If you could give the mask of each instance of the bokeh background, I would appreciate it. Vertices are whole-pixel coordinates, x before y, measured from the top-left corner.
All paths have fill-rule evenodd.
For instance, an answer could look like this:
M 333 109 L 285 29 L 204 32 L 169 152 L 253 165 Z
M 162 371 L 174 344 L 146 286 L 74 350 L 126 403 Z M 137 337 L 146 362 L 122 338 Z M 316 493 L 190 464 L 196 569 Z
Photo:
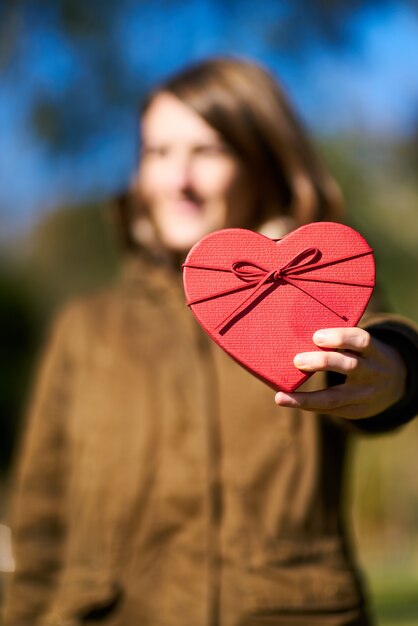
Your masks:
M 1 0 L 0 5 L 0 522 L 0 570 L 12 567 L 7 545 L 7 498 L 11 461 L 19 435 L 34 364 L 51 316 L 69 299 L 107 283 L 118 273 L 119 255 L 108 214 L 108 199 L 127 187 L 138 153 L 138 103 L 143 93 L 158 80 L 187 63 L 211 55 L 228 54 L 248 56 L 265 64 L 280 78 L 317 141 L 325 159 L 344 191 L 348 212 L 348 222 L 361 231 L 375 249 L 381 294 L 391 308 L 418 321 L 418 179 L 418 8 L 416 0 L 333 0 L 233 0 Z M 351 498 L 347 505 L 377 614 L 379 626 L 410 626 L 418 624 L 418 475 L 416 463 L 418 424 L 416 420 L 394 435 L 361 439 L 355 443 Z

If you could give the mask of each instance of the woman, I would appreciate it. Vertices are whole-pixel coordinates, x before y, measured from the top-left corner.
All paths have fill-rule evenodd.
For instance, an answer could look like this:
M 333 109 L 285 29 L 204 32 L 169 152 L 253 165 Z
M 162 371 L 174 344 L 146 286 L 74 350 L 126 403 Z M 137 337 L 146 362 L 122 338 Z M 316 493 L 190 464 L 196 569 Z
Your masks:
M 142 111 L 142 158 L 129 195 L 118 209 L 130 253 L 123 276 L 114 288 L 68 308 L 57 323 L 41 371 L 19 466 L 14 511 L 16 571 L 6 597 L 5 624 L 73 625 L 78 624 L 232 626 L 245 625 L 358 626 L 370 624 L 342 519 L 342 495 L 345 451 L 349 431 L 384 431 L 412 418 L 417 410 L 418 335 L 407 322 L 383 317 L 366 319 L 362 329 L 334 329 L 315 334 L 315 342 L 329 351 L 294 357 L 301 370 L 343 373 L 345 382 L 317 391 L 326 381 L 312 378 L 302 392 L 278 395 L 274 404 L 271 390 L 233 362 L 203 334 L 185 305 L 180 273 L 181 262 L 190 246 L 209 232 L 227 226 L 249 227 L 276 238 L 295 226 L 317 219 L 331 220 L 340 218 L 340 195 L 277 84 L 264 70 L 246 61 L 214 59 L 185 70 L 152 92 Z

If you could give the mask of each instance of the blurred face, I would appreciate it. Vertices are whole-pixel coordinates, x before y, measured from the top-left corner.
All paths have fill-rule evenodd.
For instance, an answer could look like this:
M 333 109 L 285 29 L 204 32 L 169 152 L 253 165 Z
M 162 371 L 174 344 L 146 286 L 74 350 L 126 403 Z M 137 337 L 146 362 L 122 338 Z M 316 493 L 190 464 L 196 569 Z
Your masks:
M 143 152 L 138 175 L 138 181 L 142 196 L 148 206 L 153 222 L 164 245 L 173 251 L 186 251 L 203 236 L 226 225 L 228 215 L 228 225 L 240 226 L 245 224 L 254 202 L 254 195 L 239 159 L 226 145 L 220 135 L 197 114 L 170 93 L 160 93 L 151 103 L 142 120 L 142 138 Z

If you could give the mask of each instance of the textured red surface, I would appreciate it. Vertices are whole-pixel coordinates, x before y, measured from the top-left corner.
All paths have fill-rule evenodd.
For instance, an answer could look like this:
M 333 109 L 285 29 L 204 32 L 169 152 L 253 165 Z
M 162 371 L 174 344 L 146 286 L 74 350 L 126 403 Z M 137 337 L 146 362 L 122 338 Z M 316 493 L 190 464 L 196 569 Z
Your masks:
M 363 237 L 349 226 L 328 222 L 318 222 L 301 227 L 277 242 L 251 231 L 242 229 L 226 229 L 212 233 L 201 240 L 190 251 L 185 262 L 183 272 L 184 285 L 187 301 L 197 319 L 210 337 L 238 362 L 276 390 L 293 391 L 310 375 L 301 372 L 292 364 L 296 353 L 319 350 L 312 341 L 313 332 L 322 328 L 355 326 L 360 319 L 372 294 L 375 278 L 375 267 L 372 251 Z

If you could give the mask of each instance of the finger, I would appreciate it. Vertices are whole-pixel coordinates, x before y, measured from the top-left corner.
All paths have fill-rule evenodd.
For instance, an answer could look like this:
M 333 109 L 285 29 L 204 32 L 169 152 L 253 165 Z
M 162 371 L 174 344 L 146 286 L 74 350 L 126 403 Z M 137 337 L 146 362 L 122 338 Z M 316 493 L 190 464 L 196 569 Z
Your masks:
M 363 403 L 357 404 L 353 404 L 348 402 L 341 405 L 334 406 L 334 402 L 323 402 L 318 399 L 301 398 L 302 393 L 296 394 L 286 394 L 282 392 L 278 392 L 275 398 L 276 404 L 283 407 L 294 408 L 298 408 L 308 412 L 312 412 L 325 414 L 329 416 L 354 420 L 366 418 L 376 414 L 376 410 L 372 408 L 366 411 Z
M 296 392 L 292 393 L 278 392 L 275 397 L 275 402 L 280 406 L 292 408 L 299 408 L 304 410 L 329 413 L 331 411 L 341 411 L 341 408 L 352 404 L 350 393 L 346 391 L 346 385 L 336 385 L 336 386 L 313 392 Z
M 321 329 L 314 333 L 313 340 L 318 347 L 325 348 L 345 350 L 350 350 L 359 353 L 363 355 L 367 355 L 371 348 L 371 337 L 369 333 L 363 329 L 355 327 L 350 327 L 348 328 L 343 328 Z
M 279 406 L 298 409 L 325 414 L 332 416 L 354 419 L 364 418 L 376 414 L 377 410 L 375 406 L 368 404 L 368 399 L 370 395 L 370 390 L 362 389 L 360 393 L 356 394 L 354 403 L 353 400 L 353 393 L 349 385 L 347 383 L 314 392 L 298 392 L 290 393 L 278 392 L 275 397 L 275 401 Z
M 361 361 L 359 357 L 354 354 L 335 352 L 310 352 L 306 353 L 301 353 L 295 356 L 294 361 L 294 365 L 300 370 L 309 372 L 322 371 L 332 371 L 347 375 L 359 370 L 361 366 Z

